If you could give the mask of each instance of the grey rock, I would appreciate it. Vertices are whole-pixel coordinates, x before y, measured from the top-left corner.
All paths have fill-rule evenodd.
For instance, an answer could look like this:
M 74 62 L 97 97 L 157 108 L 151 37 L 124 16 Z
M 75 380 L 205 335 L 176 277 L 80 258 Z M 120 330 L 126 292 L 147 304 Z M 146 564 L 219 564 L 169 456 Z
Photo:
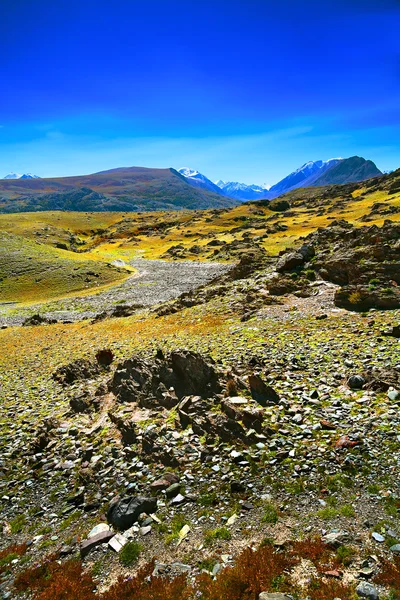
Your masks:
M 356 592 L 359 597 L 366 598 L 369 600 L 379 600 L 379 595 L 374 585 L 368 582 L 362 582 L 356 587 Z
M 82 558 L 88 555 L 91 550 L 101 544 L 109 542 L 110 539 L 114 537 L 115 533 L 110 531 L 103 531 L 89 539 L 85 540 L 81 543 L 80 552 Z

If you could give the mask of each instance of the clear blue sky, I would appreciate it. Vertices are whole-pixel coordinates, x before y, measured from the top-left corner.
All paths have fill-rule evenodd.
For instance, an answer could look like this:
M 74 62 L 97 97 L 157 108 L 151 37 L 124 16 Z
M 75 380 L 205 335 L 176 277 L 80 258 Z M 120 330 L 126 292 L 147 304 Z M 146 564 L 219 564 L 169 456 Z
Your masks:
M 316 1 L 222 0 L 1 0 L 0 177 L 11 171 L 36 173 L 41 176 L 83 174 L 120 166 L 193 167 L 216 179 L 272 184 L 307 160 L 358 154 L 373 159 L 382 170 L 400 167 L 400 2 L 387 0 L 322 0 Z

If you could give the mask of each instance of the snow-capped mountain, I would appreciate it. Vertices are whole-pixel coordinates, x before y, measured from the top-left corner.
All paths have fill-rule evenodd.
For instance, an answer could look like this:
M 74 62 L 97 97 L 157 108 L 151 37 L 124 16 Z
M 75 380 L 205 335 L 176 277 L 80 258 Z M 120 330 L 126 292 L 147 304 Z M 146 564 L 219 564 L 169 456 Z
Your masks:
M 216 193 L 225 195 L 220 188 L 205 176 L 196 170 L 191 169 L 187 167 L 179 168 L 178 172 L 186 178 L 192 185 L 206 189 L 207 189 Z
M 3 178 L 4 179 L 18 179 L 22 177 L 22 175 L 20 174 L 14 173 L 10 173 Z
M 333 158 L 325 161 L 321 160 L 315 161 L 310 161 L 304 164 L 277 183 L 270 188 L 270 192 L 274 198 L 276 197 L 298 187 L 305 187 L 309 186 L 325 172 L 332 167 L 339 163 L 343 159 L 339 158 Z
M 226 182 L 219 180 L 216 184 L 222 191 L 226 195 L 242 201 L 252 200 L 256 200 L 269 197 L 268 191 L 270 186 L 265 184 L 261 185 L 250 184 L 250 185 L 238 182 Z
M 10 173 L 3 178 L 4 179 L 33 179 L 40 178 L 39 176 L 29 173 L 24 174 Z

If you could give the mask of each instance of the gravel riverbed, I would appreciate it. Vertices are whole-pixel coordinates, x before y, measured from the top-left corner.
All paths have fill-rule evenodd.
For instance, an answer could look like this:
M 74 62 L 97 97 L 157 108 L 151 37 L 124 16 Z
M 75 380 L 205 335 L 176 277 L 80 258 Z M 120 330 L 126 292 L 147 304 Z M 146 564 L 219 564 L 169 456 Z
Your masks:
M 100 291 L 89 296 L 68 298 L 19 308 L 17 304 L 0 305 L 0 326 L 9 326 L 22 325 L 26 318 L 33 314 L 39 314 L 44 317 L 65 321 L 77 321 L 95 317 L 102 312 L 112 309 L 121 304 L 135 305 L 145 308 L 171 300 L 210 281 L 230 270 L 233 265 L 191 261 L 173 262 L 158 260 L 136 259 L 129 264 L 138 271 L 124 282 L 104 291 Z

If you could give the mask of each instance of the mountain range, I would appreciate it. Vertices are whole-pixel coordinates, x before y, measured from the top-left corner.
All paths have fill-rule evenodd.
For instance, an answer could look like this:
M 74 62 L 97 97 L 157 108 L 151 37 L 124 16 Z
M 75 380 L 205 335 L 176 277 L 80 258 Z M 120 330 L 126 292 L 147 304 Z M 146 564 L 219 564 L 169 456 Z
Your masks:
M 241 201 L 252 201 L 262 199 L 272 199 L 300 187 L 310 187 L 357 182 L 383 175 L 373 162 L 357 156 L 345 159 L 337 158 L 326 160 L 309 161 L 269 188 L 264 185 L 250 185 L 237 182 L 213 182 L 200 172 L 186 167 L 181 169 L 155 169 L 140 167 L 117 168 L 89 175 L 57 178 L 40 178 L 29 173 L 24 175 L 11 174 L 0 180 L 0 212 L 11 212 L 49 210 L 104 211 L 144 211 L 190 209 L 225 208 L 233 206 Z
M 0 179 L 0 212 L 18 212 L 46 210 L 102 211 L 145 211 L 191 209 L 224 208 L 236 205 L 238 201 L 215 192 L 193 185 L 175 169 L 156 169 L 137 167 L 127 167 L 108 170 L 89 175 L 57 178 L 36 178 Z
M 22 174 L 12 173 L 10 173 L 3 178 L 5 179 L 39 179 L 40 177 L 36 175 L 30 173 Z
M 300 187 L 309 187 L 356 182 L 362 181 L 383 174 L 373 162 L 357 156 L 347 158 L 334 158 L 327 160 L 309 161 L 272 186 L 263 186 L 233 182 L 216 181 L 215 186 L 207 177 L 196 171 L 186 168 L 179 171 L 192 183 L 196 180 L 195 186 L 211 188 L 209 185 L 220 188 L 220 193 L 240 201 L 245 201 L 263 199 L 273 199 L 287 192 Z M 195 172 L 195 176 L 190 174 Z

